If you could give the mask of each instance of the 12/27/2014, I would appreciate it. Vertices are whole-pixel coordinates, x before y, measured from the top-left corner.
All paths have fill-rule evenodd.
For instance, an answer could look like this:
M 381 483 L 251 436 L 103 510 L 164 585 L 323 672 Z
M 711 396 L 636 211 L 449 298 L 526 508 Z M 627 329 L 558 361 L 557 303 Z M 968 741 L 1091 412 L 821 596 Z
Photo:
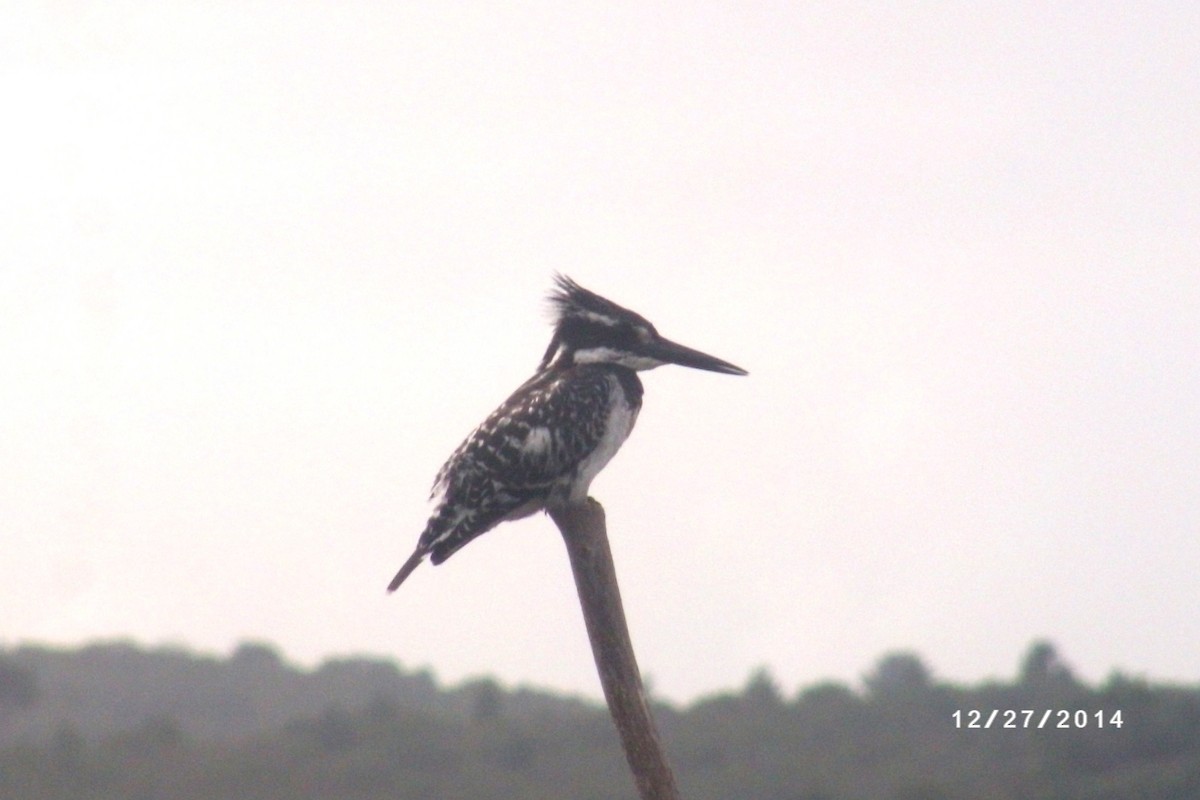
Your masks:
M 976 709 L 960 710 L 951 713 L 956 728 L 977 729 L 999 728 L 1004 729 L 1078 729 L 1090 727 L 1102 728 L 1106 727 L 1121 728 L 1124 722 L 1121 710 L 1110 711 L 1064 710 L 1047 709 L 1041 712 L 1030 709 L 993 709 L 987 712 Z

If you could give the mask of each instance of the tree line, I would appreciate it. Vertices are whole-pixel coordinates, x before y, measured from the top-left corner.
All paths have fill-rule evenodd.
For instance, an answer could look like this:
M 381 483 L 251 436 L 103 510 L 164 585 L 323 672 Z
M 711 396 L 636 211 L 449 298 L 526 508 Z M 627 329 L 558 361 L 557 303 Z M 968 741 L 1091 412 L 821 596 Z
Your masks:
M 289 666 L 270 645 L 250 643 L 223 660 L 171 649 L 145 650 L 129 644 L 102 644 L 71 650 L 24 647 L 0 651 L 0 796 L 6 800 L 209 798 L 364 798 L 573 798 L 599 800 L 635 797 L 607 711 L 600 705 L 547 692 L 506 689 L 490 678 L 442 688 L 431 674 L 384 660 L 343 659 L 306 671 Z M 663 704 L 655 711 L 685 798 L 765 800 L 1125 800 L 1132 797 L 1189 800 L 1200 797 L 1200 688 L 1150 684 L 1118 673 L 1096 686 L 1078 680 L 1050 642 L 1031 644 L 1013 681 L 960 686 L 938 681 L 916 653 L 889 653 L 873 666 L 858 688 L 827 681 L 786 696 L 768 672 L 757 670 L 739 689 L 710 696 L 682 708 Z

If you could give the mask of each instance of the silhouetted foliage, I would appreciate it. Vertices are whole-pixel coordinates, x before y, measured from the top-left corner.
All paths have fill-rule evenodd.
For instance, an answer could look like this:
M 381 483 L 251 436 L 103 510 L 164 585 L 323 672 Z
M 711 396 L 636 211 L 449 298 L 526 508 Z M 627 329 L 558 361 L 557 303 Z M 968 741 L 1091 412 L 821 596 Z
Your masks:
M 33 705 L 37 697 L 37 684 L 36 677 L 33 671 L 23 667 L 7 658 L 0 658 L 0 712 L 10 712 L 27 708 Z
M 526 689 L 511 691 L 486 677 L 444 691 L 428 672 L 407 673 L 387 660 L 333 660 L 310 672 L 293 668 L 269 644 L 244 645 L 225 661 L 169 650 L 146 651 L 119 643 L 66 651 L 26 647 L 0 654 L 0 664 L 38 688 L 36 703 L 8 704 L 0 731 L 0 797 L 9 800 L 165 798 L 287 800 L 314 798 L 574 798 L 604 800 L 635 796 L 607 711 L 598 705 Z M 1016 681 L 963 687 L 938 682 L 914 653 L 887 653 L 864 678 L 864 692 L 831 681 L 807 687 L 787 699 L 766 668 L 754 671 L 740 690 L 710 696 L 682 709 L 663 706 L 656 710 L 686 798 L 698 800 L 735 797 L 746 800 L 1120 800 L 1132 797 L 1165 800 L 1200 798 L 1200 689 L 1153 684 L 1117 673 L 1095 688 L 1075 680 L 1050 642 L 1035 642 L 1022 660 Z
M 1029 686 L 1039 687 L 1056 683 L 1069 684 L 1074 682 L 1074 678 L 1069 668 L 1059 656 L 1053 644 L 1043 639 L 1033 643 L 1022 662 L 1019 675 L 1020 682 Z
M 917 655 L 912 653 L 893 653 L 885 656 L 879 661 L 873 672 L 864 678 L 864 684 L 870 694 L 874 696 L 903 695 L 921 692 L 928 688 L 931 681 L 930 672 Z
M 494 679 L 481 679 L 463 687 L 471 696 L 471 708 L 470 715 L 473 720 L 480 722 L 497 719 L 501 716 L 504 700 L 504 691 Z

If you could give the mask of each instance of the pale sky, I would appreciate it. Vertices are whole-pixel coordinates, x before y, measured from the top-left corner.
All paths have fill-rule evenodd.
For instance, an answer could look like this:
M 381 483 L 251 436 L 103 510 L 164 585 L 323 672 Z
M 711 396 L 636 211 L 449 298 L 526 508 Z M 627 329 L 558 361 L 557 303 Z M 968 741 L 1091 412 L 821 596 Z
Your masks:
M 428 487 L 446 455 L 535 367 L 550 336 L 544 298 L 555 270 L 647 316 L 665 335 L 749 369 L 744 379 L 668 366 L 644 375 L 646 402 L 633 437 L 591 488 L 608 510 L 610 535 L 640 664 L 661 697 L 681 701 L 737 685 L 765 665 L 787 691 L 827 678 L 855 683 L 888 650 L 915 649 L 943 680 L 1009 678 L 1033 638 L 1050 638 L 1082 677 L 1099 681 L 1116 668 L 1158 680 L 1200 680 L 1200 7 L 1194 3 L 588 4 L 183 3 L 8 4 L 0 14 L 0 498 L 5 578 L 0 583 L 0 642 L 74 644 L 112 636 L 225 653 L 243 639 L 270 640 L 301 665 L 344 654 L 387 655 L 453 682 L 474 676 L 600 695 L 561 540 L 544 516 L 500 526 L 438 567 L 422 566 L 394 597 L 383 589 L 424 528 Z

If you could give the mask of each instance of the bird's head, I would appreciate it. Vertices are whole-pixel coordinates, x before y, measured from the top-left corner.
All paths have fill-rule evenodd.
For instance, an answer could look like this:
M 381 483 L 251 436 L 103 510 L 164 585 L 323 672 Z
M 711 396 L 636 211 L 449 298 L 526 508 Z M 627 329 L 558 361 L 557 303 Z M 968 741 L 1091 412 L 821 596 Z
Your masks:
M 648 320 L 636 313 L 582 287 L 566 276 L 556 275 L 554 289 L 549 297 L 555 316 L 555 332 L 541 364 L 542 369 L 562 367 L 590 363 L 616 364 L 634 370 L 646 370 L 669 363 L 733 375 L 747 375 L 746 371 L 732 364 L 664 338 Z

